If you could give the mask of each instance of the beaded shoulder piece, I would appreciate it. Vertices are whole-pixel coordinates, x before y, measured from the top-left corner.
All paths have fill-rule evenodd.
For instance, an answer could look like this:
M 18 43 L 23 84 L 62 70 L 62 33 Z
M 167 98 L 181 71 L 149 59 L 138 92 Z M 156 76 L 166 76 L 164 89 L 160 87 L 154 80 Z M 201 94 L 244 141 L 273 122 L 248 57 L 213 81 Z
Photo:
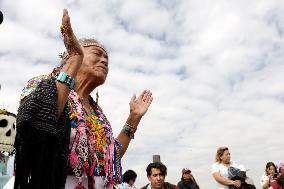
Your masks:
M 49 79 L 53 78 L 50 76 L 52 75 L 39 75 L 41 76 L 36 76 L 30 79 L 27 84 L 22 91 L 20 99 L 22 100 L 23 99 L 27 96 L 29 95 L 36 90 L 36 89 L 42 80 Z

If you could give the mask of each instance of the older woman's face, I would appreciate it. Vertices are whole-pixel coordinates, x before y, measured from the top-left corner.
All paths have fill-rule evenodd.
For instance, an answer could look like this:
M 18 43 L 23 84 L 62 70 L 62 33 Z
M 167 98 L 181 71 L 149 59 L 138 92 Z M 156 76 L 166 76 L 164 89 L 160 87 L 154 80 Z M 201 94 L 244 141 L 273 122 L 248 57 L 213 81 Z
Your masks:
M 222 163 L 226 163 L 226 164 L 230 163 L 230 154 L 229 150 L 225 150 L 223 154 L 220 158 Z
M 105 51 L 99 47 L 95 46 L 91 46 L 87 47 L 84 47 L 83 50 L 84 54 L 84 58 L 81 68 L 82 66 L 83 73 L 86 77 L 90 77 L 90 78 L 94 79 L 101 84 L 102 84 L 105 82 L 108 72 L 108 57 Z

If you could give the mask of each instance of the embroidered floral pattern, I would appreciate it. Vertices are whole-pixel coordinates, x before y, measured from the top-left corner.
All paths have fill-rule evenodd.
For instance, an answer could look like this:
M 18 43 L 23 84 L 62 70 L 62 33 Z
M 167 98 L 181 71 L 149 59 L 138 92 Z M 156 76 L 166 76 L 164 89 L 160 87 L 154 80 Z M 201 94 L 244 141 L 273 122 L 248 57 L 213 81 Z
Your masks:
M 90 95 L 89 102 L 91 106 L 90 110 L 91 114 L 87 116 L 81 103 L 78 94 L 73 90 L 69 93 L 69 98 L 68 100 L 70 108 L 70 112 L 69 117 L 71 121 L 71 127 L 77 129 L 74 141 L 72 145 L 70 157 L 70 163 L 76 176 L 79 178 L 85 173 L 90 176 L 106 176 L 106 185 L 111 185 L 119 183 L 121 180 L 121 164 L 119 155 L 118 150 L 119 146 L 115 140 L 113 136 L 112 131 L 110 124 L 100 108 L 94 101 Z

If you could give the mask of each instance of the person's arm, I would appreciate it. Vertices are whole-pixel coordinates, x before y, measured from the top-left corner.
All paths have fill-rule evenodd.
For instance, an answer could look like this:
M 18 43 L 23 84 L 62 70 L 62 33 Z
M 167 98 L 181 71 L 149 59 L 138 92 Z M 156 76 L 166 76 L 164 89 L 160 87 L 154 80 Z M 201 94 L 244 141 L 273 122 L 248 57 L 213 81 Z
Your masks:
M 139 96 L 140 97 L 136 98 L 135 94 L 132 98 L 130 102 L 130 114 L 126 122 L 130 127 L 130 132 L 134 134 L 140 121 L 143 116 L 147 111 L 153 99 L 152 95 L 153 94 L 149 91 L 144 90 Z M 122 157 L 125 153 L 127 149 L 131 139 L 132 138 L 128 135 L 126 133 L 123 129 L 118 136 L 117 139 L 121 144 L 122 146 L 119 151 L 120 157 Z
M 62 23 L 61 28 L 61 32 L 63 39 L 68 55 L 69 56 L 65 57 L 65 61 L 64 65 L 60 71 L 64 72 L 69 76 L 73 78 L 76 78 L 77 73 L 82 63 L 83 57 L 83 52 L 81 46 L 73 32 L 70 21 L 70 18 L 66 9 L 64 9 L 63 12 Z M 69 86 L 65 84 L 58 81 L 56 81 L 57 93 L 57 101 L 58 117 L 60 116 L 65 106 L 70 90 Z
M 268 189 L 270 181 L 271 180 L 268 180 L 264 182 L 262 186 L 262 189 Z
M 271 177 L 269 175 L 268 178 L 270 179 L 265 179 L 265 178 L 263 175 L 261 182 L 262 189 L 268 189 L 270 184 Z
M 221 184 L 226 185 L 233 185 L 237 187 L 238 189 L 241 185 L 241 182 L 238 180 L 232 180 L 222 177 L 220 173 L 218 172 L 216 172 L 212 174 L 215 180 Z
M 180 180 L 177 185 L 178 188 L 181 189 L 182 189 L 182 182 Z
M 191 178 L 193 182 L 194 182 L 198 189 L 199 189 L 199 186 L 196 181 L 193 175 L 192 174 L 192 178 Z

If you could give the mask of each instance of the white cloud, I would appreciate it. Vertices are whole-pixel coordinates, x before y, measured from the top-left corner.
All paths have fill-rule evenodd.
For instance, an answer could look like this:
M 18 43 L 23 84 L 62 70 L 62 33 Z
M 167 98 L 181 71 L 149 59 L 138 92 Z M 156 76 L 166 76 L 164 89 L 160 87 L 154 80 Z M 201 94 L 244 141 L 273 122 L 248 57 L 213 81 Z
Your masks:
M 147 183 L 145 168 L 152 159 L 152 155 L 159 154 L 169 169 L 167 180 L 176 184 L 180 179 L 182 167 L 189 167 L 202 188 L 213 189 L 215 184 L 211 174 L 211 165 L 214 161 L 216 146 L 226 145 L 230 147 L 233 161 L 244 165 L 250 169 L 248 173 L 254 180 L 257 188 L 260 188 L 259 181 L 267 161 L 282 162 L 284 155 L 280 147 L 283 142 L 284 84 L 283 70 L 284 48 L 283 34 L 284 28 L 284 3 L 276 0 L 266 1 L 216 1 L 204 0 L 152 1 L 148 0 L 136 1 L 125 0 L 121 2 L 115 1 L 43 1 L 33 2 L 26 0 L 21 2 L 9 1 L 0 2 L 1 10 L 4 14 L 4 21 L 0 26 L 0 83 L 2 87 L 0 94 L 0 104 L 13 112 L 17 110 L 20 92 L 29 78 L 36 75 L 50 72 L 58 63 L 57 54 L 64 49 L 60 37 L 59 27 L 63 8 L 67 7 L 71 17 L 71 22 L 78 37 L 87 37 L 94 36 L 110 50 L 110 70 L 106 85 L 99 87 L 100 103 L 113 126 L 114 133 L 118 134 L 127 117 L 129 110 L 129 101 L 133 93 L 137 94 L 144 89 L 152 89 L 155 98 L 148 112 L 144 118 L 123 160 L 124 170 L 133 169 L 138 173 L 137 186 L 141 187 Z

